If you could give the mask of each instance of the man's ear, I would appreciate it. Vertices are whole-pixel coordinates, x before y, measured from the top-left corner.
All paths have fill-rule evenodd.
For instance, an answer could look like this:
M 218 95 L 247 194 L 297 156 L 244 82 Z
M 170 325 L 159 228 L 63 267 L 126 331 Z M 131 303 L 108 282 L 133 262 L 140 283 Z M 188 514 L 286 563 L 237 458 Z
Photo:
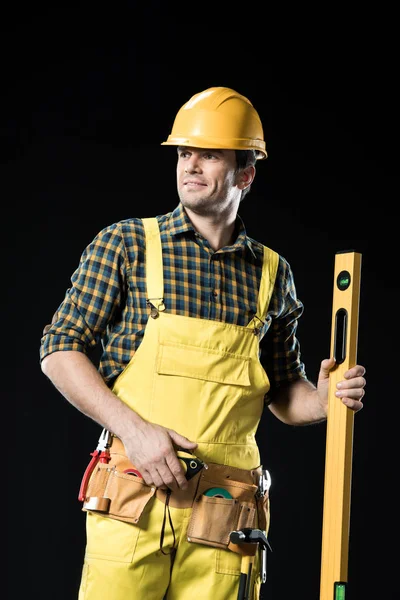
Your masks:
M 241 190 L 245 189 L 249 186 L 250 186 L 253 181 L 255 177 L 256 170 L 254 166 L 249 166 L 244 169 L 240 170 L 240 171 L 237 176 L 237 185 Z

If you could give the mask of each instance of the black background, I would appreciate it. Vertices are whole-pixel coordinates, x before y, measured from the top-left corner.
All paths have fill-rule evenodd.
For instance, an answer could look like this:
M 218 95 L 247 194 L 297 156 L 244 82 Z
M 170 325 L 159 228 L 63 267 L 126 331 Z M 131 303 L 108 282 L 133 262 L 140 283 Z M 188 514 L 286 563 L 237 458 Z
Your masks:
M 9 599 L 72 600 L 76 597 L 84 548 L 84 518 L 77 497 L 81 477 L 97 439 L 99 427 L 69 406 L 40 371 L 39 346 L 42 330 L 61 301 L 83 249 L 103 226 L 129 216 L 151 216 L 175 209 L 178 201 L 175 189 L 175 149 L 159 145 L 168 135 L 178 108 L 194 94 L 215 84 L 234 88 L 251 100 L 262 118 L 269 159 L 257 165 L 257 178 L 240 211 L 249 234 L 284 255 L 294 270 L 298 294 L 306 306 L 298 331 L 309 378 L 315 380 L 321 360 L 329 355 L 334 261 L 336 251 L 355 250 L 362 254 L 358 362 L 368 368 L 365 408 L 354 418 L 348 600 L 391 599 L 397 597 L 398 535 L 397 465 L 398 411 L 398 175 L 399 153 L 398 36 L 395 17 L 384 6 L 350 11 L 336 5 L 330 10 L 282 7 L 280 12 L 263 4 L 192 4 L 148 1 L 144 4 L 127 1 L 114 3 L 35 3 L 3 10 L 1 23 L 2 89 L 1 181 L 2 185 L 5 324 L 3 371 L 8 478 L 2 489 L 7 498 Z M 325 440 L 325 424 L 302 428 L 287 427 L 266 413 L 258 434 L 264 463 L 272 474 L 269 574 L 261 597 L 266 600 L 318 600 L 319 588 Z

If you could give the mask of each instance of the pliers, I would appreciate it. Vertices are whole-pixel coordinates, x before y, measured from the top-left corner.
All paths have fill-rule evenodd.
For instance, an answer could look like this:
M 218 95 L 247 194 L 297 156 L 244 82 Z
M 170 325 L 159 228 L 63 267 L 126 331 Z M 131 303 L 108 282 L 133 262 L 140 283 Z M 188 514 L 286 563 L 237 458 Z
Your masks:
M 111 434 L 108 430 L 104 428 L 99 438 L 97 448 L 89 454 L 93 457 L 87 467 L 83 476 L 79 492 L 78 499 L 80 501 L 85 501 L 87 488 L 90 477 L 97 463 L 108 463 L 110 459 L 110 453 L 109 451 Z

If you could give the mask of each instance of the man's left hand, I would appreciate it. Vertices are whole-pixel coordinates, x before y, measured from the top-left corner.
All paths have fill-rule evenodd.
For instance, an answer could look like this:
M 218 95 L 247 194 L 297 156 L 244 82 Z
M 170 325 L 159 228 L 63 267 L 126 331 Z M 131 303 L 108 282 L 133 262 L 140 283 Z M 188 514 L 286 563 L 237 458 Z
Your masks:
M 366 368 L 360 365 L 356 365 L 344 373 L 344 379 L 338 382 L 336 386 L 337 388 L 335 395 L 349 408 L 355 412 L 357 412 L 363 408 L 363 398 L 365 394 L 366 379 L 365 378 Z M 318 392 L 323 403 L 327 402 L 329 381 L 329 373 L 336 364 L 334 358 L 322 360 L 318 379 L 317 388 Z

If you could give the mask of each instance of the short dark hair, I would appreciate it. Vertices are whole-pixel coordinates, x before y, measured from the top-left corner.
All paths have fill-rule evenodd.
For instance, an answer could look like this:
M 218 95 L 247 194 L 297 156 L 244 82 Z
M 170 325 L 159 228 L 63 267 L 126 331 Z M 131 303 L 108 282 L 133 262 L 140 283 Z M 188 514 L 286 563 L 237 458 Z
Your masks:
M 252 150 L 235 150 L 236 158 L 236 162 L 237 166 L 236 171 L 247 168 L 249 166 L 254 166 L 256 162 L 257 158 L 256 151 Z M 245 196 L 250 192 L 251 185 L 242 191 L 242 196 L 241 194 L 240 202 L 242 202 Z

